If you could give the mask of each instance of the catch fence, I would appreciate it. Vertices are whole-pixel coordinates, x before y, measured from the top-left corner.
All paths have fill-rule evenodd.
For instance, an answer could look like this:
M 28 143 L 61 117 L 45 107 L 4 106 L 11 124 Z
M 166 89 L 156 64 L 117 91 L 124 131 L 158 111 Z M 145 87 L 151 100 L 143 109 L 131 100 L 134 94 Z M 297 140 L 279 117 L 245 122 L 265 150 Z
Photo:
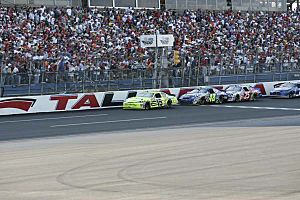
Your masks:
M 38 95 L 64 93 L 97 92 L 101 91 L 124 90 L 132 90 L 158 88 L 166 88 L 185 87 L 201 85 L 208 85 L 229 84 L 259 82 L 277 81 L 300 80 L 300 66 L 295 63 L 277 63 L 275 64 L 236 65 L 222 66 L 209 66 L 183 67 L 178 68 L 174 67 L 169 68 L 147 69 L 139 69 L 93 70 L 89 69 L 78 71 L 56 71 L 52 72 L 48 71 L 38 70 L 29 71 L 25 73 L 1 73 L 1 96 L 15 96 Z

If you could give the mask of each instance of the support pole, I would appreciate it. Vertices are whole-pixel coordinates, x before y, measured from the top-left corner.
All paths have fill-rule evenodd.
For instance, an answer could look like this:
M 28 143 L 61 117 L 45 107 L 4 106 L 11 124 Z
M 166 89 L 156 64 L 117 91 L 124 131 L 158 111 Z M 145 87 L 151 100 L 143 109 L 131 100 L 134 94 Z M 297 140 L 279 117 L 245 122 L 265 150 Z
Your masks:
M 155 43 L 156 42 L 155 57 L 155 63 L 153 73 L 153 88 L 156 88 L 157 86 L 157 75 L 158 59 L 158 47 L 157 38 L 158 40 L 157 32 L 155 32 L 156 39 Z
M 2 55 L 1 64 L 1 78 L 0 82 L 1 80 L 0 85 L 0 97 L 3 97 L 4 89 L 4 84 L 3 75 L 4 63 L 4 59 Z M 1 0 L 0 2 L 1 4 Z

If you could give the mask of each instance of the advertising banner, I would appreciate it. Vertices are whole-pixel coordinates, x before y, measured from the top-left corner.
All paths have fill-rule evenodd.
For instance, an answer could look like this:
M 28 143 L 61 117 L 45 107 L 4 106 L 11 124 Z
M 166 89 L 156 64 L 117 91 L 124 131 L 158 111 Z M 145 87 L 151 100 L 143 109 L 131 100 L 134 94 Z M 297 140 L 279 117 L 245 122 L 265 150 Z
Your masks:
M 109 108 L 119 106 L 121 106 L 124 100 L 130 97 L 135 96 L 137 92 L 133 91 L 118 91 L 114 92 L 103 92 L 89 93 L 67 94 L 60 94 L 52 95 L 36 96 L 4 98 L 0 98 L 0 115 L 23 114 L 33 113 L 50 112 L 68 111 L 83 110 L 92 109 Z
M 41 95 L 43 96 L 10 97 L 0 98 L 0 115 L 25 114 L 33 113 L 52 112 L 71 111 L 80 110 L 99 109 L 106 108 L 121 107 L 125 99 L 135 96 L 146 90 L 136 90 L 134 91 L 123 91 L 101 92 L 89 93 L 67 94 Z M 244 85 L 250 85 L 253 87 L 260 89 L 263 96 L 267 96 L 270 95 L 270 91 L 273 90 L 275 85 L 290 81 L 278 81 L 276 82 L 248 83 Z M 178 98 L 182 95 L 192 90 L 198 86 L 195 87 L 177 88 L 151 89 L 146 91 L 162 91 L 168 94 L 174 95 Z M 212 86 L 220 89 L 224 89 L 227 85 L 220 85 L 218 86 Z

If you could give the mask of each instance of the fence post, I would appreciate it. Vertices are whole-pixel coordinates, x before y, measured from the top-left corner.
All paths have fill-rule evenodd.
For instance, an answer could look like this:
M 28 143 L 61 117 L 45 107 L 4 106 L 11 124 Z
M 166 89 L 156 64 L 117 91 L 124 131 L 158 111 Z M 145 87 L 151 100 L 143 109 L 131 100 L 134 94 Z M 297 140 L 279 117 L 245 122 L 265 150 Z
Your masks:
M 4 84 L 3 81 L 3 67 L 1 64 L 1 78 L 0 82 L 1 80 L 0 91 L 0 97 L 3 97 Z
M 44 87 L 44 76 L 45 72 L 42 72 L 42 76 L 41 85 L 41 95 L 43 95 Z
M 192 71 L 191 67 L 189 67 L 189 79 L 188 84 L 189 88 L 191 85 L 191 81 Z
M 134 86 L 135 85 L 134 82 L 137 69 L 124 69 L 127 71 L 127 75 L 129 73 L 131 73 L 131 88 L 134 89 L 135 89 Z M 119 89 L 119 86 L 118 87 Z
M 64 74 L 63 78 L 64 76 L 64 92 L 67 93 L 67 85 L 69 76 L 68 78 L 68 72 L 65 71 Z
M 140 84 L 139 85 L 139 89 L 143 88 L 143 83 L 142 74 L 142 70 L 137 71 L 140 73 L 138 73 L 139 75 L 139 80 Z
M 282 79 L 282 75 L 283 74 L 279 73 L 279 81 L 283 80 Z
M 181 83 L 182 81 L 181 85 L 183 88 L 184 84 L 185 74 L 185 69 L 183 66 L 181 74 Z
M 87 71 L 83 70 L 82 79 L 82 94 L 84 92 L 85 88 L 85 72 Z
M 148 71 L 142 73 L 142 80 L 143 82 L 142 89 L 145 89 L 146 85 L 146 80 L 144 79 L 147 79 L 147 72 Z
M 108 82 L 107 91 L 111 90 L 110 89 L 110 79 L 111 81 L 110 76 L 110 72 L 112 71 L 108 70 Z
M 4 59 L 2 55 L 1 60 L 1 73 L 0 71 L 1 75 L 1 79 L 0 82 L 1 80 L 0 85 L 0 97 L 3 97 L 4 90 L 4 86 L 3 73 L 4 63 Z
M 32 73 L 30 70 L 28 74 L 28 80 L 29 78 L 28 83 L 28 87 L 29 85 L 28 90 L 28 95 L 32 94 L 31 93 L 31 85 Z

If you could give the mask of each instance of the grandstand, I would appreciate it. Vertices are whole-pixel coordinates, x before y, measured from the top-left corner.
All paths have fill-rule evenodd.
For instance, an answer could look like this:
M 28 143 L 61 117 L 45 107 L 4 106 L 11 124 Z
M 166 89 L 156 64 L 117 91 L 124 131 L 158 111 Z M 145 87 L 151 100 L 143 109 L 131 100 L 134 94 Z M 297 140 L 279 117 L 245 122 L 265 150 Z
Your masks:
M 124 7 L 145 8 L 162 8 L 178 10 L 195 9 L 223 10 L 231 9 L 238 11 L 286 11 L 288 8 L 291 9 L 293 4 L 296 4 L 299 8 L 299 0 L 0 0 L 0 4 L 10 6 L 15 5 L 48 6 L 72 6 L 95 7 L 115 7 L 120 8 Z
M 1 0 L 1 4 L 18 6 L 0 6 L 0 48 L 1 86 L 4 93 L 13 95 L 22 94 L 38 94 L 64 92 L 95 91 L 101 90 L 161 87 L 177 87 L 203 84 L 248 82 L 272 80 L 290 80 L 299 78 L 300 42 L 300 13 L 296 11 L 280 11 L 278 4 L 276 8 L 278 12 L 252 12 L 234 11 L 234 0 L 232 4 L 232 10 L 228 8 L 227 2 L 222 4 L 220 0 L 213 2 L 206 1 L 207 4 L 199 4 L 199 1 L 159 1 L 143 0 L 63 1 L 47 1 L 47 7 L 42 6 L 44 0 Z M 154 73 L 155 51 L 151 49 L 144 49 L 140 47 L 139 38 L 142 34 L 152 34 L 157 33 L 174 35 L 175 45 L 173 49 L 160 49 L 158 60 L 159 75 Z M 81 6 L 71 7 L 71 5 L 89 5 L 92 9 L 86 9 Z M 184 10 L 191 5 L 195 8 L 204 8 L 197 10 Z M 220 6 L 218 9 L 207 5 Z M 145 7 L 152 9 L 133 9 Z M 153 86 L 153 79 L 157 80 Z M 178 58 L 175 59 L 175 51 Z

